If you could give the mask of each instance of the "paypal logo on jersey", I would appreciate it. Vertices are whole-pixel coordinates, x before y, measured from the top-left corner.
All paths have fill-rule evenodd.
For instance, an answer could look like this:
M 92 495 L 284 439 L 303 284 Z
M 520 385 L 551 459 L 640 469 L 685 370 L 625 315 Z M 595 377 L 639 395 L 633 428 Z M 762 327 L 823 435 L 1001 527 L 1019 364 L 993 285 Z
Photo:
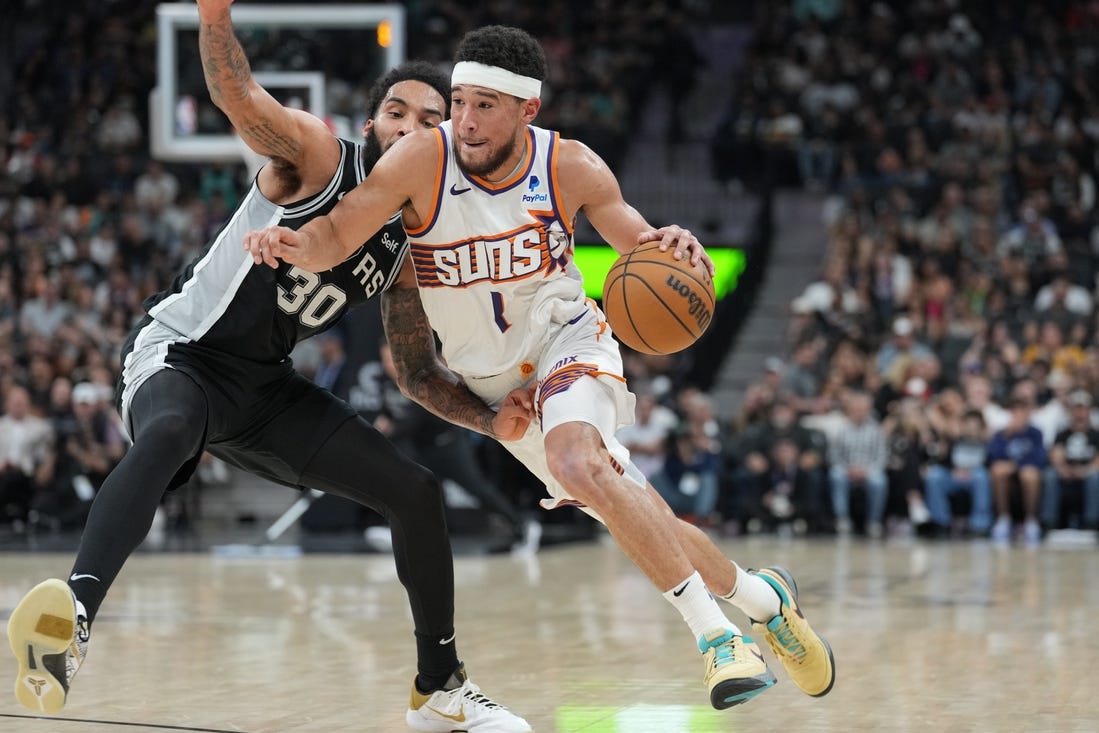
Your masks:
M 540 184 L 540 180 L 536 175 L 532 175 L 529 180 L 528 187 L 530 193 L 522 195 L 522 201 L 526 203 L 543 202 L 548 202 L 549 198 L 547 193 L 533 193 Z

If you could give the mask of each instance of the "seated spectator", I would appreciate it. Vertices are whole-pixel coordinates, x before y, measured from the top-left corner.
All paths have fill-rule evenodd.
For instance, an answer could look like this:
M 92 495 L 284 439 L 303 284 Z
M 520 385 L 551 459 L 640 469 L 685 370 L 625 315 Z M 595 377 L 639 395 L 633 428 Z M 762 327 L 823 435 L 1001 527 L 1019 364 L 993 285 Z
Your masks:
M 1093 307 L 1093 300 L 1088 289 L 1072 283 L 1068 272 L 1064 270 L 1058 270 L 1052 277 L 1051 281 L 1046 285 L 1040 288 L 1035 298 L 1034 309 L 1039 313 L 1065 314 L 1085 318 L 1090 317 Z
M 799 343 L 794 347 L 790 362 L 782 374 L 782 389 L 795 399 L 795 407 L 802 411 L 811 412 L 816 399 L 820 392 L 820 361 L 823 351 L 823 341 L 819 339 L 808 339 Z
M 1012 534 L 1012 492 L 1017 480 L 1022 496 L 1022 509 L 1024 518 L 1023 537 L 1027 544 L 1038 544 L 1041 540 L 1041 530 L 1037 517 L 1042 484 L 1042 473 L 1048 462 L 1041 431 L 1030 423 L 1031 405 L 1025 398 L 1012 398 L 1008 425 L 994 434 L 989 446 L 989 456 L 994 503 L 997 518 L 992 530 L 992 541 L 1001 544 L 1009 544 Z
M 676 431 L 662 469 L 649 479 L 653 486 L 677 516 L 696 524 L 705 525 L 709 523 L 717 504 L 719 462 L 716 454 L 707 449 L 710 441 L 685 425 L 681 425 Z
M 837 533 L 847 536 L 853 530 L 849 509 L 850 490 L 854 486 L 861 486 L 866 493 L 867 502 L 865 530 L 869 537 L 878 538 L 882 536 L 884 516 L 888 492 L 888 485 L 885 471 L 887 462 L 887 449 L 884 430 L 871 413 L 872 398 L 864 392 L 853 392 L 847 397 L 844 411 L 846 420 L 830 442 L 829 451 L 831 498 Z
M 35 296 L 25 301 L 19 315 L 19 325 L 24 333 L 50 338 L 72 314 L 72 305 L 63 299 L 57 278 L 43 274 L 34 278 L 31 283 Z
M 855 290 L 848 284 L 848 276 L 846 264 L 840 259 L 829 259 L 826 263 L 819 279 L 807 285 L 803 292 L 792 301 L 791 308 L 796 313 L 818 313 L 836 309 L 845 313 L 855 313 L 861 310 L 862 305 Z
M 927 409 L 927 416 L 930 427 L 937 439 L 950 441 L 960 436 L 966 411 L 966 405 L 964 399 L 958 389 L 948 388 L 940 392 L 931 399 Z
M 630 460 L 646 478 L 650 478 L 662 469 L 667 451 L 667 442 L 676 425 L 677 419 L 673 411 L 659 404 L 653 391 L 645 386 L 634 388 L 636 398 L 634 423 L 622 428 L 617 432 L 616 437 L 630 452 Z
M 769 458 L 770 470 L 765 481 L 766 489 L 760 497 L 760 505 L 763 512 L 762 522 L 770 527 L 790 525 L 796 534 L 802 534 L 810 528 L 810 523 L 819 515 L 814 484 L 814 473 L 805 469 L 801 463 L 802 453 L 795 441 L 788 437 L 783 437 L 776 440 L 771 448 Z
M 31 413 L 31 403 L 28 392 L 23 386 L 11 385 L 6 393 L 4 414 L 0 418 L 0 521 L 10 522 L 14 530 L 22 530 L 26 525 L 30 508 L 36 494 L 52 480 L 54 461 L 53 452 L 54 436 L 53 429 L 48 421 Z
M 106 413 L 106 405 L 100 398 L 100 390 L 91 383 L 83 382 L 72 388 L 72 414 L 55 420 L 56 432 L 56 461 L 53 479 L 34 500 L 35 523 L 53 529 L 82 527 L 93 498 L 107 476 L 124 455 L 127 446 L 121 435 L 115 431 Z
M 1054 223 L 1041 215 L 1033 199 L 1027 199 L 1020 208 L 1020 220 L 1003 235 L 998 244 L 999 253 L 1004 257 L 1021 260 L 1027 268 L 1044 269 L 1049 258 L 1062 252 L 1062 243 Z
M 1041 520 L 1047 529 L 1055 529 L 1067 525 L 1072 528 L 1099 529 L 1099 432 L 1091 424 L 1092 397 L 1087 391 L 1078 390 L 1071 393 L 1068 399 L 1071 411 L 1070 425 L 1056 436 L 1050 452 L 1050 466 L 1045 470 L 1042 503 Z M 1066 504 L 1073 509 L 1066 512 Z M 1067 514 L 1068 522 L 1061 521 Z
M 1011 413 L 993 400 L 992 384 L 988 377 L 982 374 L 969 374 L 964 378 L 963 383 L 964 396 L 967 409 L 974 409 L 981 412 L 988 429 L 994 433 L 1005 427 L 1011 419 Z
M 723 494 L 725 501 L 724 514 L 743 522 L 757 519 L 771 525 L 777 520 L 789 520 L 797 516 L 816 523 L 820 515 L 823 492 L 823 457 L 825 442 L 823 435 L 799 424 L 790 399 L 779 399 L 772 405 L 767 419 L 752 426 L 744 432 L 734 451 L 736 467 L 731 473 L 731 484 Z M 786 485 L 785 498 L 795 503 L 788 515 L 774 511 L 772 499 L 776 496 L 776 482 Z
M 929 522 L 930 515 L 924 500 L 923 482 L 920 471 L 926 455 L 926 449 L 932 439 L 931 430 L 923 411 L 922 400 L 917 397 L 909 396 L 898 402 L 894 410 L 883 422 L 888 451 L 887 474 L 889 497 L 887 504 L 887 516 L 900 518 L 899 527 L 906 531 Z
M 878 374 L 883 376 L 887 374 L 898 360 L 902 360 L 907 356 L 912 362 L 933 354 L 930 348 L 925 344 L 917 340 L 915 334 L 915 327 L 913 321 L 906 316 L 900 316 L 893 322 L 891 339 L 882 345 L 877 354 L 875 361 L 875 366 Z
M 959 435 L 946 439 L 939 453 L 939 461 L 927 466 L 925 481 L 925 495 L 932 522 L 938 534 L 946 534 L 950 529 L 952 517 L 950 495 L 963 492 L 970 498 L 970 510 L 967 529 L 973 534 L 982 535 L 988 532 L 992 521 L 992 498 L 990 480 L 986 464 L 988 456 L 988 436 L 982 412 L 970 409 L 963 415 Z

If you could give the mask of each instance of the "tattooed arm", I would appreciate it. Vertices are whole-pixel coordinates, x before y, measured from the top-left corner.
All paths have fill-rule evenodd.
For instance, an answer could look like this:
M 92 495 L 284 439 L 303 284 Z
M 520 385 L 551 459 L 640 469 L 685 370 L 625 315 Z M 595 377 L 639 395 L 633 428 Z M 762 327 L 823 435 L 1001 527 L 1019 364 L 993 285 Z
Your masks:
M 511 392 L 497 413 L 467 388 L 460 376 L 447 368 L 438 357 L 433 332 L 420 300 L 410 260 L 406 260 L 398 279 L 382 296 L 381 305 L 383 324 L 397 374 L 398 385 L 404 394 L 443 419 L 502 441 L 516 440 L 522 437 L 533 416 L 532 390 L 520 389 Z
M 339 146 L 323 121 L 306 112 L 285 108 L 254 80 L 247 57 L 233 31 L 230 15 L 231 0 L 198 0 L 200 21 L 199 48 L 206 82 L 212 101 L 226 114 L 245 143 L 258 154 L 272 158 L 273 166 L 266 166 L 261 176 L 261 187 L 270 198 L 285 199 L 319 190 L 330 179 L 339 159 Z M 264 176 L 271 182 L 264 187 Z

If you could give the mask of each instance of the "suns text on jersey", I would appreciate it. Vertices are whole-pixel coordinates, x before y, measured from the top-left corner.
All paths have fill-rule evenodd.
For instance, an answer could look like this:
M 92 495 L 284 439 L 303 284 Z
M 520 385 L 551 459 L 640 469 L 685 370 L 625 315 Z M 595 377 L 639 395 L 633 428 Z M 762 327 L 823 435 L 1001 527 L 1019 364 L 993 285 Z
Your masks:
M 531 228 L 496 239 L 480 239 L 447 245 L 413 245 L 417 277 L 422 286 L 439 286 L 462 287 L 481 281 L 499 282 L 527 277 L 549 267 L 550 261 L 545 230 L 541 228 Z

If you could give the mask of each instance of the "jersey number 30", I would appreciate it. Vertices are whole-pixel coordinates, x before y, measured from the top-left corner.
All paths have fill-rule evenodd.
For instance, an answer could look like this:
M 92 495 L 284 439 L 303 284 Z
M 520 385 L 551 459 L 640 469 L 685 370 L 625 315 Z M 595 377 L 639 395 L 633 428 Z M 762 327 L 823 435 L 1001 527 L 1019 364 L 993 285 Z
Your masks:
M 320 279 L 318 275 L 294 266 L 286 273 L 295 284 L 288 290 L 280 284 L 278 288 L 277 302 L 280 309 L 289 315 L 297 314 L 301 323 L 308 328 L 317 328 L 340 313 L 347 300 L 347 295 L 343 290 L 331 283 L 320 285 Z

